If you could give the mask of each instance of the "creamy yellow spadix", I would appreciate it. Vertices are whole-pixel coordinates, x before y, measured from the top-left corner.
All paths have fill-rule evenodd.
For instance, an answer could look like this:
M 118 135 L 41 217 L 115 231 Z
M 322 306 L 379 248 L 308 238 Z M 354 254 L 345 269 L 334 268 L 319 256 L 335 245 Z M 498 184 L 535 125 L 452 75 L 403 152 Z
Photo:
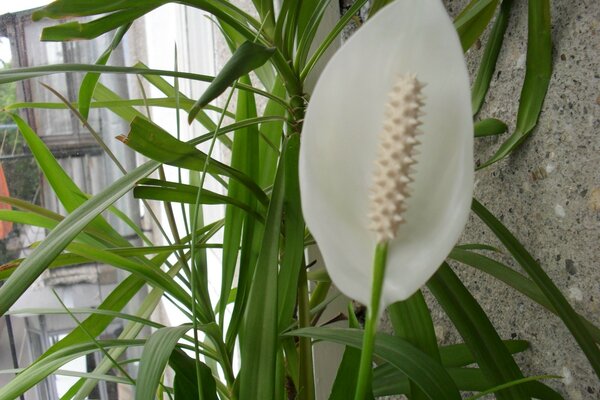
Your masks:
M 317 242 L 332 280 L 345 295 L 369 305 L 371 287 L 373 254 L 378 240 L 389 240 L 387 262 L 382 299 L 383 306 L 407 298 L 422 286 L 436 270 L 458 240 L 469 215 L 473 184 L 473 135 L 468 74 L 457 34 L 440 0 L 398 0 L 381 10 L 352 36 L 331 59 L 321 75 L 311 96 L 303 127 L 300 160 L 300 176 L 303 211 L 307 225 Z M 386 179 L 387 172 L 378 177 L 373 168 L 380 156 L 379 151 L 399 145 L 390 136 L 384 144 L 379 140 L 386 128 L 387 124 L 400 126 L 417 125 L 422 134 L 414 136 L 422 143 L 411 148 L 404 163 Z M 392 103 L 395 89 L 414 95 L 420 105 L 418 115 L 397 115 L 390 118 L 397 110 Z M 389 212 L 376 209 L 372 203 L 373 187 L 390 185 L 380 196 L 404 197 Z M 422 83 L 418 94 L 409 90 L 407 86 Z M 393 227 L 401 223 L 395 234 L 385 226 Z M 415 77 L 419 81 L 404 82 L 405 77 Z M 411 139 L 403 138 L 402 147 Z M 406 188 L 398 187 L 406 180 Z
M 421 110 L 423 104 L 422 85 L 414 75 L 399 76 L 390 93 L 385 109 L 385 114 L 382 131 L 379 138 L 379 147 L 378 154 L 376 159 L 370 198 L 370 229 L 374 231 L 379 242 L 387 241 L 395 238 L 399 227 L 404 221 L 403 213 L 406 209 L 406 202 L 410 195 L 409 184 L 413 181 L 412 177 L 414 170 L 413 165 L 417 163 L 416 157 L 417 151 L 416 146 L 420 144 L 417 138 L 423 132 L 418 128 L 421 124 L 420 117 L 424 114 Z

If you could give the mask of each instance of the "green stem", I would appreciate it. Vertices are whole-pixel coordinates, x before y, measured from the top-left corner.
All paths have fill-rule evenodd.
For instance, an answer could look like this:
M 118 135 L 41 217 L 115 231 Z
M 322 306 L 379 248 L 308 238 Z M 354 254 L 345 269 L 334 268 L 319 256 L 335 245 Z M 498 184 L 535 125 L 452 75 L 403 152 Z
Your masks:
M 298 395 L 300 400 L 315 400 L 313 365 L 312 348 L 311 338 L 307 337 L 300 337 L 299 340 L 299 391 Z M 309 327 L 311 323 L 311 319 L 309 301 L 308 282 L 305 265 L 303 262 L 299 277 L 298 296 L 298 320 L 300 328 Z
M 380 315 L 379 311 L 387 258 L 388 242 L 382 242 L 377 244 L 374 257 L 372 290 L 371 295 L 371 303 L 367 311 L 367 317 L 364 332 L 362 349 L 358 377 L 358 381 L 355 396 L 355 400 L 364 400 L 371 383 L 372 375 L 372 357 L 377 326 Z

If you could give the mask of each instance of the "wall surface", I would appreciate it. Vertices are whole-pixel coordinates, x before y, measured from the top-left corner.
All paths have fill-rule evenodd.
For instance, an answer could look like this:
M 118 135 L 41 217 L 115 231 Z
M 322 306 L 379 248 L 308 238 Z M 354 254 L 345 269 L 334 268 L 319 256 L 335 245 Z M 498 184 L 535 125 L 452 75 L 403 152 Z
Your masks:
M 507 226 L 539 262 L 576 309 L 594 323 L 600 326 L 600 148 L 600 4 L 593 0 L 556 0 L 552 3 L 553 75 L 538 126 L 531 137 L 509 158 L 477 173 L 475 196 Z M 544 309 L 505 285 L 469 267 L 455 266 L 457 272 L 485 310 L 503 338 L 525 339 L 531 342 L 531 348 L 516 359 L 528 375 L 553 374 L 564 376 L 563 380 L 548 383 L 569 399 L 600 399 L 600 383 L 587 360 L 561 321 Z M 527 1 L 515 1 L 503 47 L 485 104 L 478 118 L 496 117 L 508 123 L 510 131 L 514 130 L 520 92 L 525 71 L 527 32 Z M 472 217 L 461 242 L 499 244 L 483 224 Z M 439 309 L 433 308 L 437 334 L 443 342 L 458 342 L 460 338 Z M 476 140 L 476 162 L 485 162 L 508 136 Z M 470 73 L 474 76 L 487 39 L 487 35 L 467 55 Z M 454 16 L 469 2 L 465 0 L 446 0 L 446 4 L 450 14 Z M 501 257 L 502 261 L 522 272 L 509 257 Z

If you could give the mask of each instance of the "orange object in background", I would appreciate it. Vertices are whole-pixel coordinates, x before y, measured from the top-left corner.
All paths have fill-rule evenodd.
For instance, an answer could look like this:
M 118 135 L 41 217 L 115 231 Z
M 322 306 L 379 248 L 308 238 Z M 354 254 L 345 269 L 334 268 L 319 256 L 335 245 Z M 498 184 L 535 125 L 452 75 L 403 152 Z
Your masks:
M 0 163 L 0 196 L 10 197 L 10 196 L 6 179 L 3 169 Z M 0 221 L 0 240 L 5 239 L 8 235 L 12 229 L 14 223 L 7 221 Z M 5 209 L 11 209 L 10 205 L 0 201 L 0 210 Z

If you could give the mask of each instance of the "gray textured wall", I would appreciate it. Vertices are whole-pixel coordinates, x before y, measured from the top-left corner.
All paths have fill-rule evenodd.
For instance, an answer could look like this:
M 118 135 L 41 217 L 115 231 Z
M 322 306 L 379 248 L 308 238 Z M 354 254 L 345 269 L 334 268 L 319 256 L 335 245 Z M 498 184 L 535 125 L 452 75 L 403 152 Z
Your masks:
M 554 69 L 550 86 L 538 127 L 518 151 L 507 159 L 477 173 L 475 196 L 503 221 L 539 262 L 577 310 L 597 325 L 600 325 L 600 161 L 600 3 L 594 0 L 556 0 L 552 2 L 553 50 Z M 487 312 L 503 338 L 514 338 L 530 340 L 532 348 L 517 359 L 527 374 L 557 374 L 565 377 L 563 381 L 550 383 L 568 399 L 600 399 L 600 383 L 584 356 L 560 320 L 522 295 L 481 273 L 467 267 L 457 266 L 456 270 Z M 494 117 L 506 121 L 514 129 L 520 91 L 525 71 L 527 28 L 527 1 L 515 1 L 504 45 L 485 105 L 479 118 Z M 463 242 L 497 243 L 482 223 L 472 218 L 464 235 Z M 483 162 L 489 158 L 507 136 L 479 139 L 476 145 L 476 159 Z M 441 339 L 446 342 L 459 341 L 459 337 L 437 308 L 433 310 L 437 329 Z M 467 56 L 470 70 L 474 76 L 484 46 L 469 52 Z M 468 1 L 464 0 L 446 0 L 449 13 L 456 15 Z M 519 270 L 506 256 L 503 261 Z

